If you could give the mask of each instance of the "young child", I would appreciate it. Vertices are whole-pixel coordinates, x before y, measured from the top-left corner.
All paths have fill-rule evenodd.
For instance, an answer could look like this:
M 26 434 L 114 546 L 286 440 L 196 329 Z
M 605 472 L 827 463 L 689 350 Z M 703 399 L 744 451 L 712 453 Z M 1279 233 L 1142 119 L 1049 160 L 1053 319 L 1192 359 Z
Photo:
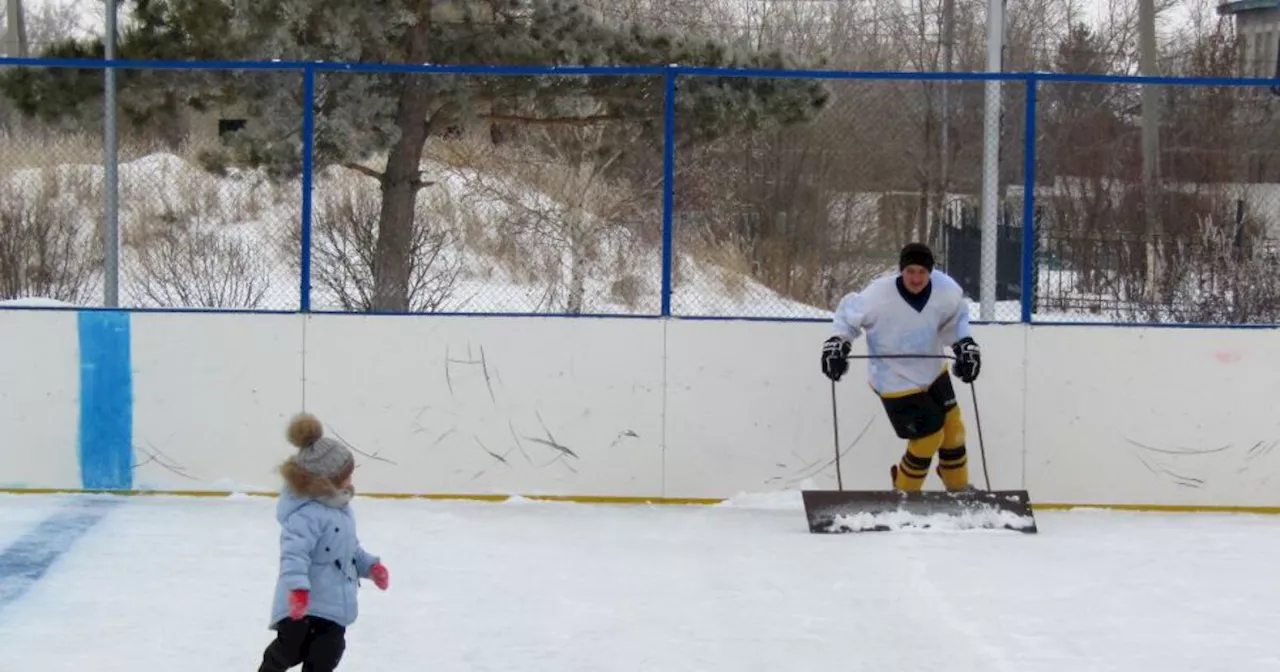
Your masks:
M 299 451 L 279 468 L 285 482 L 277 507 L 276 517 L 282 528 L 280 539 L 280 568 L 274 596 L 270 628 L 276 631 L 276 638 L 267 646 L 259 672 L 281 672 L 302 663 L 306 672 L 331 672 L 337 668 L 345 649 L 345 629 L 356 620 L 358 579 L 371 578 L 381 591 L 387 589 L 390 575 L 379 559 L 361 548 L 350 503 L 354 493 L 352 482 L 354 459 L 350 451 L 338 440 L 324 436 L 320 420 L 305 412 L 294 417 L 288 425 L 287 438 Z

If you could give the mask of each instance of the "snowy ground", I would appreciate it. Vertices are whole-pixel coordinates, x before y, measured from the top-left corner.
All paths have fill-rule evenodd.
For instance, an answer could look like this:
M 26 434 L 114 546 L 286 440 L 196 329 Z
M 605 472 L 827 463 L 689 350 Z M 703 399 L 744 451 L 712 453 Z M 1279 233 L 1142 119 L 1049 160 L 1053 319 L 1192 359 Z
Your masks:
M 1185 670 L 1279 670 L 1273 633 L 1280 583 L 1269 579 L 1279 547 L 1280 517 L 1096 512 L 1040 512 L 1040 535 L 1005 532 L 935 532 L 809 535 L 798 502 L 768 499 L 727 506 L 701 507 L 357 500 L 362 539 L 391 569 L 391 590 L 383 594 L 367 583 L 361 594 L 361 618 L 350 631 L 343 672 L 614 671 L 980 670 L 986 672 Z M 265 627 L 274 577 L 276 532 L 272 498 L 130 498 L 113 507 L 27 587 L 16 573 L 32 559 L 12 552 L 15 545 L 54 542 L 58 532 L 32 532 L 43 519 L 88 497 L 0 495 L 0 554 L 0 669 L 117 672 L 253 670 L 270 635 Z

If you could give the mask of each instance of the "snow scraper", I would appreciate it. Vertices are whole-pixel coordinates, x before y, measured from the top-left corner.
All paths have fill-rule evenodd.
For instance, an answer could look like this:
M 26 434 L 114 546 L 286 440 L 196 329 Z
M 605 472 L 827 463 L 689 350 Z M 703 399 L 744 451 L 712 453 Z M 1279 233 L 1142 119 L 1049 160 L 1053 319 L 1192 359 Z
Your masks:
M 835 464 L 839 490 L 803 490 L 802 496 L 810 533 L 834 533 L 912 529 L 1005 529 L 1028 533 L 1038 532 L 1027 490 L 990 490 L 975 390 L 973 397 L 984 476 L 988 490 L 970 489 L 955 492 L 939 491 L 906 492 L 892 489 L 881 491 L 847 491 L 843 489 L 841 471 L 835 384 L 833 380 L 832 385 L 832 408 L 835 433 Z
M 1028 493 L 1024 490 L 983 491 L 974 489 L 956 492 L 934 491 L 903 492 L 895 490 L 881 491 L 810 490 L 801 491 L 810 533 L 833 533 L 895 530 L 900 529 L 1006 529 L 1035 534 L 1037 530 Z

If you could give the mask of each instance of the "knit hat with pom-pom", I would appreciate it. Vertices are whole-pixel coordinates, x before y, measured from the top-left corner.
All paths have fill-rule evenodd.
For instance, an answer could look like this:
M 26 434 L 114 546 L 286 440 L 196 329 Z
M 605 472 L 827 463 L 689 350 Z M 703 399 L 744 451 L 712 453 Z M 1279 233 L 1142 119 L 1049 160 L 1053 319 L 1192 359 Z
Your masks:
M 312 414 L 302 413 L 293 418 L 288 425 L 287 439 L 300 450 L 291 460 L 298 467 L 315 477 L 324 477 L 337 484 L 345 480 L 354 470 L 354 458 L 351 452 L 340 440 L 325 436 L 321 422 Z

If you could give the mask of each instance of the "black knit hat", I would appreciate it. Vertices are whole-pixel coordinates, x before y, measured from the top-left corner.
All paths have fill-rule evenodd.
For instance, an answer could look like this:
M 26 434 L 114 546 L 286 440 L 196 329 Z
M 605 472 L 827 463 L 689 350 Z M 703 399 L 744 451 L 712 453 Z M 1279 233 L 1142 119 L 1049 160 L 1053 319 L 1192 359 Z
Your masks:
M 909 243 L 900 251 L 899 266 L 900 270 L 905 269 L 906 266 L 915 264 L 922 266 L 931 271 L 934 269 L 934 259 L 933 254 L 928 246 L 922 243 Z

